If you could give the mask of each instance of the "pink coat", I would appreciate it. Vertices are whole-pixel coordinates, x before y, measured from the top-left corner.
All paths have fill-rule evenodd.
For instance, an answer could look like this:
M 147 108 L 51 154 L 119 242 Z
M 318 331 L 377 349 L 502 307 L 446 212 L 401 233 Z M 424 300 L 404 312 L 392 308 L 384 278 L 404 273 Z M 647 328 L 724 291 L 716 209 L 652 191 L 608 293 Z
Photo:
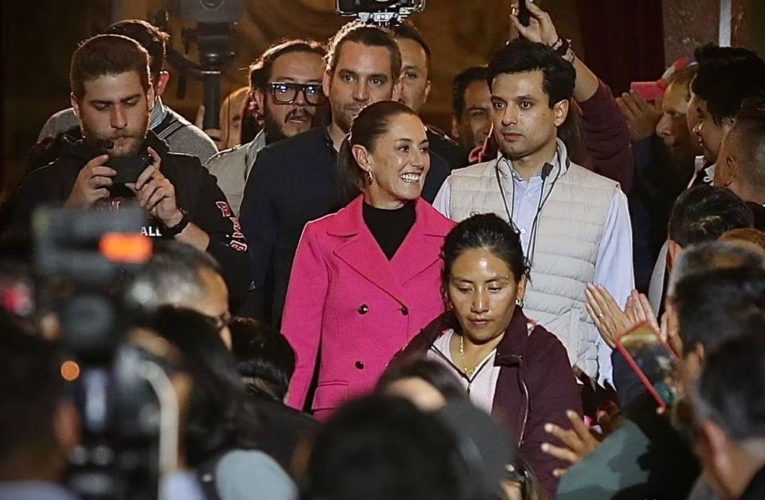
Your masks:
M 421 199 L 416 202 L 416 221 L 392 260 L 388 260 L 364 222 L 362 214 L 362 197 L 358 197 L 346 207 L 338 212 L 307 224 L 303 232 L 292 269 L 283 317 L 282 332 L 296 351 L 297 363 L 289 390 L 288 403 L 292 408 L 303 409 L 319 355 L 318 383 L 311 407 L 318 418 L 325 418 L 347 399 L 371 390 L 389 362 L 417 333 L 444 310 L 440 287 L 441 261 L 439 257 L 444 238 L 454 224 Z

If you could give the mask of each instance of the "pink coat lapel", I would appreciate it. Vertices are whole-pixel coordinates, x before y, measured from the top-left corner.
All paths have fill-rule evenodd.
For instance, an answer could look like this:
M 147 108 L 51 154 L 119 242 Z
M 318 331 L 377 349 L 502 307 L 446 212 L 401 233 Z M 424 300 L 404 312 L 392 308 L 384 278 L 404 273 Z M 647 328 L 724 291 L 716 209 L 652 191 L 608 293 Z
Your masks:
M 404 284 L 437 262 L 443 239 L 454 223 L 445 218 L 423 200 L 416 200 L 416 222 L 391 261 L 387 259 L 363 220 L 362 209 L 363 197 L 358 197 L 337 215 L 336 222 L 328 231 L 328 235 L 344 239 L 334 250 L 334 254 L 363 277 L 400 302 L 405 303 L 401 289 Z

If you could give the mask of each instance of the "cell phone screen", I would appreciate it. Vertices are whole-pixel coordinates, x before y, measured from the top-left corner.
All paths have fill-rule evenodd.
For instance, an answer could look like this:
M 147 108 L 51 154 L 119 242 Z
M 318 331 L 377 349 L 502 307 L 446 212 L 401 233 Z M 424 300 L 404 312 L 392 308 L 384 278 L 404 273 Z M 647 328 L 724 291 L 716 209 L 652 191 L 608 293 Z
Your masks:
M 647 323 L 642 323 L 618 338 L 617 346 L 661 408 L 674 405 L 677 394 L 677 383 L 676 376 L 677 358 L 669 347 Z

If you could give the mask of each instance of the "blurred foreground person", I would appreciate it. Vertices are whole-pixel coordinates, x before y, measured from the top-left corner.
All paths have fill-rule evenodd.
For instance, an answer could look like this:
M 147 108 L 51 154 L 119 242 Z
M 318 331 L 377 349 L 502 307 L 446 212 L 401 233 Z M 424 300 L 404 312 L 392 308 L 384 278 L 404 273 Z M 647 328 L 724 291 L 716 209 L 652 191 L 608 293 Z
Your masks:
M 447 427 L 434 416 L 420 412 L 411 402 L 402 399 L 372 395 L 349 403 L 332 416 L 318 435 L 310 458 L 306 488 L 301 498 L 308 500 L 485 500 L 468 498 L 462 494 L 460 483 L 465 480 L 465 469 L 458 454 L 456 440 Z
M 74 500 L 75 496 L 62 486 L 68 455 L 80 442 L 80 424 L 77 408 L 65 396 L 65 382 L 60 373 L 63 358 L 56 343 L 29 334 L 12 324 L 3 314 L 0 318 L 0 414 L 0 500 Z
M 249 318 L 234 318 L 230 325 L 232 340 L 232 351 L 240 374 L 253 404 L 258 413 L 259 427 L 257 438 L 259 448 L 274 457 L 286 471 L 292 470 L 294 459 L 301 445 L 309 441 L 318 429 L 318 422 L 305 413 L 286 406 L 286 401 L 289 384 L 295 369 L 295 353 L 285 338 L 269 326 Z
M 709 354 L 693 395 L 697 426 L 696 441 L 696 451 L 703 465 L 705 477 L 721 500 L 759 500 L 765 497 L 765 374 L 765 317 L 759 316 L 750 323 L 748 335 L 731 340 Z
M 155 356 L 166 371 L 185 374 L 185 378 L 176 380 L 171 377 L 178 399 L 181 426 L 179 440 L 179 469 L 194 472 L 205 492 L 205 497 L 226 500 L 293 500 L 296 495 L 296 488 L 284 470 L 271 458 L 263 452 L 255 449 L 258 420 L 235 366 L 234 359 L 217 334 L 214 321 L 193 311 L 166 306 L 135 323 L 129 337 L 135 345 Z
M 381 377 L 377 387 L 377 391 L 391 396 L 401 397 L 414 403 L 421 411 L 430 412 L 435 411 L 443 407 L 447 402 L 455 400 L 466 400 L 468 395 L 454 373 L 447 367 L 437 361 L 421 357 L 412 356 L 408 359 L 403 358 L 394 360 Z

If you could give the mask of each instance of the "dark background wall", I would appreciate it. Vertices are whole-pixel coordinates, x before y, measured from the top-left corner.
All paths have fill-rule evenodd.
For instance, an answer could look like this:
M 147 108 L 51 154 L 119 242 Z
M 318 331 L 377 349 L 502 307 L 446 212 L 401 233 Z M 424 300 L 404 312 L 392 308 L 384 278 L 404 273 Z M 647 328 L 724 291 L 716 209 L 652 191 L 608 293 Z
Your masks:
M 68 67 L 70 57 L 78 41 L 97 33 L 117 19 L 136 17 L 150 20 L 161 6 L 162 0 L 26 0 L 2 2 L 3 118 L 1 182 L 6 188 L 16 183 L 25 154 L 33 144 L 42 125 L 50 114 L 68 106 Z M 717 13 L 720 0 L 538 0 L 539 4 L 551 13 L 560 33 L 571 39 L 577 52 L 617 93 L 626 90 L 630 81 L 655 79 L 660 75 L 665 63 L 687 53 L 695 44 L 717 40 Z M 412 18 L 432 47 L 433 55 L 432 75 L 433 91 L 423 113 L 427 122 L 449 129 L 452 76 L 469 65 L 487 62 L 493 50 L 507 38 L 509 33 L 509 0 L 429 0 L 427 11 Z M 246 0 L 246 12 L 236 34 L 237 56 L 225 72 L 223 93 L 247 82 L 245 69 L 267 46 L 283 37 L 300 36 L 326 40 L 345 21 L 334 14 L 335 0 Z M 186 99 L 180 101 L 175 95 L 178 72 L 171 68 L 171 84 L 165 97 L 167 103 L 192 121 L 201 98 L 201 83 L 190 81 Z M 733 0 L 740 15 L 738 41 L 745 40 L 749 9 L 762 15 L 765 3 L 760 0 Z M 182 51 L 180 20 L 171 20 L 172 45 Z M 763 35 L 759 32 L 752 40 L 762 44 Z

